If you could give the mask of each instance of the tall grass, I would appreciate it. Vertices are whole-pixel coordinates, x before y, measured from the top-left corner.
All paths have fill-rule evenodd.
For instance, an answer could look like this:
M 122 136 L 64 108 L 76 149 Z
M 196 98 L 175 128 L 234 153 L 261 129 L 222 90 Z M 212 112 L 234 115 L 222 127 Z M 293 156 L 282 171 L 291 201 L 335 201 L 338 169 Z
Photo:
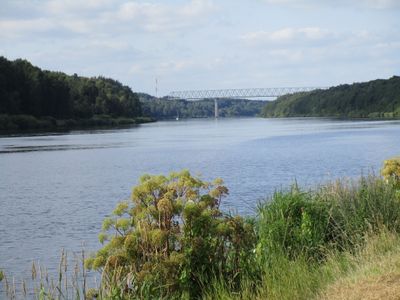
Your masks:
M 59 263 L 56 274 L 50 274 L 48 270 L 45 266 L 33 262 L 31 268 L 30 279 L 20 281 L 13 277 L 11 279 L 3 273 L 3 290 L 0 289 L 0 298 L 4 296 L 9 299 L 38 299 L 42 300 L 59 299 L 91 299 L 90 295 L 96 295 L 92 289 L 87 289 L 87 285 L 88 276 L 83 262 L 85 257 L 85 252 L 83 249 L 80 257 L 76 255 L 70 259 L 66 252 L 62 250 Z M 96 282 L 93 282 L 92 286 L 96 291 L 98 288 Z
M 347 257 L 347 265 L 351 267 L 344 272 L 335 272 L 333 278 L 325 287 L 318 292 L 318 298 L 327 299 L 400 299 L 400 236 L 396 233 L 390 231 L 382 227 L 378 232 L 372 233 L 365 235 L 365 239 L 364 246 L 356 250 L 354 254 Z M 337 263 L 333 259 L 330 265 L 330 270 Z
M 371 175 L 357 180 L 340 180 L 320 187 L 312 191 L 301 191 L 296 185 L 288 191 L 276 192 L 270 200 L 260 204 L 259 209 L 258 227 L 260 254 L 267 260 L 277 254 L 283 254 L 291 258 L 295 258 L 300 255 L 304 256 L 310 259 L 323 259 L 326 253 L 333 249 L 344 250 L 350 250 L 362 243 L 365 233 L 370 230 L 375 230 L 383 226 L 396 232 L 400 232 L 400 203 L 398 194 L 395 187 L 381 179 Z
M 268 200 L 259 204 L 257 220 L 258 245 L 256 251 L 261 277 L 255 288 L 244 279 L 240 292 L 236 292 L 222 280 L 217 280 L 205 293 L 205 299 L 308 299 L 318 297 L 327 286 L 350 273 L 364 264 L 366 260 L 379 260 L 379 255 L 384 249 L 391 249 L 400 245 L 400 200 L 396 187 L 375 176 L 369 176 L 354 180 L 342 180 L 321 186 L 313 190 L 305 191 L 295 185 L 286 191 L 278 191 Z M 368 249 L 378 249 L 382 247 L 381 251 L 372 251 Z M 388 240 L 388 236 L 396 237 Z

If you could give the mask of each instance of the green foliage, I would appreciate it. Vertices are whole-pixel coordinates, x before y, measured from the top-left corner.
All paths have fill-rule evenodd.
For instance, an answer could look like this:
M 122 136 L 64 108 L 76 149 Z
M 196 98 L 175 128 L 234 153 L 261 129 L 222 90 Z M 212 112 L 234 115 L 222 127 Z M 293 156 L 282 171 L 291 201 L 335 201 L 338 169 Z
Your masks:
M 105 115 L 96 115 L 88 119 L 74 119 L 60 120 L 49 117 L 36 118 L 30 115 L 0 115 L 0 130 L 10 131 L 31 130 L 62 130 L 66 129 L 87 127 L 91 128 L 104 127 L 123 127 L 128 125 L 152 122 L 153 119 L 145 117 L 130 119 L 132 118 L 123 118 L 119 117 L 115 118 Z
M 385 290 L 386 286 L 391 285 L 385 280 L 377 280 L 377 275 L 382 275 L 389 278 L 394 274 L 398 274 L 399 266 L 400 235 L 383 227 L 374 232 L 366 232 L 364 236 L 363 241 L 348 251 L 342 251 L 334 249 L 328 253 L 325 260 L 317 262 L 311 261 L 302 256 L 292 259 L 282 255 L 277 255 L 268 265 L 264 265 L 263 270 L 262 281 L 255 285 L 249 280 L 244 280 L 239 293 L 234 291 L 224 281 L 215 281 L 204 290 L 203 299 L 260 299 L 288 299 L 305 299 L 350 299 L 347 294 L 342 292 L 338 298 L 335 292 L 343 288 L 345 293 L 349 291 L 349 286 L 354 286 L 354 282 L 362 282 L 360 288 L 364 291 L 358 299 L 381 299 L 384 293 L 378 293 L 381 297 L 371 297 L 371 289 L 364 283 L 369 282 L 373 283 L 370 287 L 379 291 Z M 386 295 L 396 296 L 392 291 L 388 289 Z M 391 284 L 396 285 L 396 281 L 392 280 Z M 327 289 L 331 292 L 326 295 Z M 329 287 L 335 287 L 330 291 Z
M 4 277 L 4 273 L 0 268 L 0 282 L 3 280 L 5 276 Z
M 326 185 L 314 191 L 302 192 L 296 187 L 286 192 L 276 192 L 271 200 L 260 205 L 259 209 L 258 228 L 259 238 L 257 251 L 263 261 L 271 262 L 277 256 L 283 256 L 293 259 L 304 257 L 308 260 L 318 261 L 325 258 L 326 254 L 333 249 L 339 250 L 350 249 L 361 243 L 366 232 L 377 230 L 383 226 L 395 232 L 400 232 L 400 204 L 394 186 L 385 183 L 382 179 L 371 176 L 363 177 L 357 182 L 338 182 Z
M 159 99 L 150 97 L 145 94 L 138 94 L 142 103 L 143 114 L 149 116 L 159 119 L 169 119 L 178 117 L 183 118 L 199 118 L 214 117 L 214 100 L 210 99 L 197 101 L 177 100 L 173 100 L 166 98 L 161 98 Z M 265 104 L 265 101 L 238 99 L 219 99 L 218 102 L 219 112 L 219 116 L 223 117 L 256 116 L 260 114 L 262 109 Z
M 376 80 L 364 83 L 357 83 L 350 85 L 342 85 L 324 90 L 320 90 L 304 93 L 297 93 L 280 97 L 275 101 L 268 102 L 264 107 L 261 115 L 265 117 L 337 117 L 360 118 L 400 118 L 400 77 L 394 76 L 387 80 Z
M 393 182 L 393 184 L 399 188 L 400 188 L 400 158 L 395 158 L 387 160 L 384 161 L 384 165 L 381 171 L 382 176 L 388 181 Z
M 334 184 L 323 187 L 316 195 L 318 201 L 323 201 L 327 203 L 332 203 L 333 209 L 331 213 L 336 229 L 332 234 L 337 243 L 335 247 L 344 248 L 351 248 L 360 243 L 367 231 L 375 231 L 379 229 L 383 226 L 394 232 L 400 232 L 400 206 L 398 194 L 395 186 L 387 183 L 383 179 L 372 176 L 363 177 L 356 183 L 348 183 L 338 182 Z
M 258 251 L 262 258 L 267 257 L 269 261 L 274 260 L 276 255 L 280 256 L 284 255 L 290 258 L 295 258 L 302 256 L 318 259 L 322 257 L 324 248 L 330 241 L 330 235 L 332 224 L 330 216 L 330 208 L 328 204 L 324 202 L 314 201 L 312 193 L 301 192 L 296 186 L 287 192 L 276 192 L 271 200 L 263 204 L 259 207 L 259 238 Z
M 217 276 L 222 276 L 238 287 L 241 279 L 254 264 L 255 233 L 252 223 L 238 216 L 225 215 L 220 210 L 221 199 L 228 194 L 228 189 L 223 184 L 222 180 L 217 180 L 212 183 L 203 181 L 186 171 L 166 175 L 155 176 L 145 175 L 141 177 L 140 184 L 133 189 L 131 201 L 118 204 L 111 217 L 104 220 L 102 233 L 99 238 L 105 245 L 96 255 L 86 261 L 86 266 L 95 269 L 102 268 L 107 280 L 103 283 L 109 287 L 120 286 L 118 293 L 135 297 L 155 298 L 162 297 L 177 297 L 185 294 L 193 297 L 200 296 L 201 288 Z M 120 278 L 125 278 L 129 284 L 121 286 L 115 283 L 115 274 Z
M 141 106 L 138 96 L 128 87 L 114 80 L 102 77 L 85 78 L 76 75 L 70 76 L 60 72 L 44 71 L 32 65 L 28 61 L 19 59 L 10 61 L 0 56 L 0 115 L 27 115 L 17 120 L 4 120 L 4 116 L 0 117 L 0 128 L 12 129 L 16 125 L 19 129 L 45 127 L 43 124 L 38 124 L 38 119 L 49 117 L 56 119 L 91 119 L 98 115 L 107 115 L 113 117 L 134 118 L 142 116 Z M 12 122 L 7 126 L 6 122 Z

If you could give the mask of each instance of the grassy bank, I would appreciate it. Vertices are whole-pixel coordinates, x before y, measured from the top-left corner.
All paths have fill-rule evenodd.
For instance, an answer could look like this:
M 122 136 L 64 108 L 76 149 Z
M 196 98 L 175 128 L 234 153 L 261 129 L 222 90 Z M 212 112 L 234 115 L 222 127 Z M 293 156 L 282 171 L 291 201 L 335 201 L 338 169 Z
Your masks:
M 243 281 L 240 289 L 235 290 L 222 279 L 215 281 L 211 289 L 206 290 L 206 299 L 356 299 L 387 299 L 380 296 L 386 293 L 394 299 L 400 298 L 400 292 L 396 285 L 399 281 L 400 269 L 400 239 L 399 230 L 400 204 L 398 192 L 380 178 L 368 177 L 356 182 L 338 182 L 326 185 L 313 192 L 302 192 L 296 186 L 289 191 L 276 193 L 269 202 L 260 205 L 258 221 L 258 251 L 260 260 L 260 279 L 255 285 L 251 278 Z
M 216 281 L 206 292 L 202 299 L 350 299 L 398 299 L 400 295 L 399 285 L 400 281 L 400 236 L 383 228 L 375 232 L 365 233 L 364 242 L 351 251 L 339 252 L 331 252 L 323 263 L 315 264 L 304 258 L 299 258 L 295 260 L 289 260 L 285 257 L 281 257 L 272 265 L 264 269 L 262 281 L 255 286 L 251 281 L 244 282 L 240 292 L 234 292 L 231 288 L 221 281 Z
M 228 191 L 221 181 L 205 182 L 185 171 L 167 176 L 143 176 L 139 185 L 134 188 L 131 201 L 119 204 L 111 217 L 106 219 L 99 237 L 104 247 L 76 267 L 77 272 L 70 281 L 70 298 L 82 298 L 85 293 L 89 299 L 95 297 L 103 299 L 383 299 L 400 298 L 400 199 L 398 175 L 400 163 L 389 161 L 385 165 L 385 179 L 374 176 L 363 177 L 358 180 L 343 180 L 323 185 L 312 190 L 304 190 L 295 185 L 286 190 L 279 191 L 259 204 L 255 218 L 249 219 L 224 214 L 218 209 L 221 201 Z M 62 298 L 68 288 L 64 282 L 65 274 L 62 259 L 58 284 L 56 279 L 54 285 L 37 283 L 36 296 L 42 299 Z M 101 277 L 100 285 L 90 288 L 86 282 L 87 268 L 100 271 Z
M 133 118 L 117 117 L 117 118 L 106 115 L 96 115 L 90 118 L 84 119 L 57 119 L 50 117 L 37 118 L 30 115 L 0 115 L 0 133 L 13 133 L 33 131 L 53 131 L 90 128 L 112 128 L 152 122 L 156 121 L 154 119 L 147 117 L 139 117 Z

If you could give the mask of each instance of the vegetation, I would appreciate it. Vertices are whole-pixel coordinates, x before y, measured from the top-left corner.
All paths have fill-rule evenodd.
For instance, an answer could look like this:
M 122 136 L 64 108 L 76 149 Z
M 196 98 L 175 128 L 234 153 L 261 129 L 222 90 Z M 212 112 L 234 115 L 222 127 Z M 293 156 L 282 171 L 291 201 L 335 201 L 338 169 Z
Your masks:
M 372 176 L 363 177 L 356 181 L 338 181 L 306 191 L 295 185 L 288 190 L 278 191 L 269 199 L 260 203 L 254 220 L 222 213 L 220 209 L 221 201 L 229 192 L 220 179 L 210 182 L 203 181 L 186 171 L 156 176 L 144 175 L 133 191 L 130 201 L 120 203 L 109 218 L 105 219 L 99 239 L 105 245 L 95 255 L 86 259 L 82 254 L 84 263 L 72 281 L 74 289 L 68 293 L 76 298 L 86 294 L 87 298 L 114 299 L 275 299 L 363 299 L 389 298 L 397 299 L 400 295 L 398 285 L 400 281 L 400 203 L 398 165 L 396 159 L 385 162 L 382 172 L 384 178 Z M 46 299 L 62 298 L 69 286 L 62 284 L 64 264 L 62 259 L 58 284 L 41 283 L 36 290 L 36 294 Z M 87 267 L 101 271 L 101 285 L 88 289 L 85 276 Z M 16 295 L 12 290 L 7 294 Z
M 141 106 L 138 96 L 128 87 L 112 79 L 101 77 L 87 78 L 76 75 L 70 76 L 60 72 L 44 71 L 25 60 L 20 59 L 10 61 L 0 56 L 0 130 L 17 130 L 80 126 L 124 124 L 138 122 L 137 118 L 142 116 Z
M 214 282 L 212 286 L 204 292 L 207 299 L 299 299 L 322 298 L 328 299 L 336 293 L 331 290 L 346 289 L 341 284 L 341 280 L 353 278 L 355 273 L 360 278 L 374 278 L 378 275 L 384 277 L 397 278 L 391 285 L 393 292 L 400 275 L 400 258 L 397 251 L 400 245 L 400 198 L 395 186 L 371 175 L 356 182 L 338 182 L 325 185 L 313 191 L 301 191 L 296 185 L 288 191 L 278 192 L 267 202 L 261 204 L 256 222 L 257 234 L 257 248 L 255 254 L 262 271 L 252 269 L 260 274 L 261 280 L 254 286 L 251 279 L 242 279 L 240 292 L 236 291 L 222 279 Z M 360 286 L 357 292 L 369 293 Z M 343 299 L 352 299 L 342 292 Z M 367 298 L 360 295 L 359 299 Z M 400 297 L 398 293 L 392 296 Z
M 311 92 L 290 94 L 280 97 L 275 101 L 270 102 L 265 105 L 262 112 L 262 116 L 267 117 L 339 117 L 362 118 L 400 118 L 400 76 L 394 76 L 386 80 L 378 80 L 362 83 L 357 83 L 350 85 L 342 85 L 324 90 L 316 90 Z
M 158 119 L 173 119 L 178 116 L 181 118 L 201 118 L 214 117 L 214 99 L 208 99 L 196 101 L 178 100 L 174 100 L 166 98 L 160 98 L 160 99 L 151 97 L 145 94 L 139 94 L 140 99 L 142 102 L 142 110 L 145 115 Z M 224 117 L 252 117 L 257 116 L 260 114 L 263 107 L 265 105 L 265 101 L 250 100 L 242 99 L 219 99 L 218 102 L 219 112 L 219 116 Z
M 400 189 L 400 158 L 398 157 L 399 158 L 394 158 L 387 160 L 384 161 L 384 165 L 382 171 L 381 170 L 382 175 L 387 181 L 391 182 Z
M 167 177 L 146 175 L 142 177 L 138 186 L 134 188 L 132 195 L 132 203 L 121 202 L 113 212 L 114 217 L 106 219 L 103 224 L 103 232 L 99 237 L 101 242 L 107 241 L 105 247 L 98 252 L 96 256 L 86 261 L 88 268 L 103 268 L 106 287 L 119 288 L 119 294 L 134 298 L 164 298 L 185 295 L 190 298 L 195 298 L 201 295 L 202 287 L 207 286 L 215 276 L 222 276 L 228 279 L 232 285 L 239 283 L 241 278 L 254 263 L 253 251 L 255 244 L 255 235 L 252 224 L 240 217 L 225 215 L 220 211 L 221 199 L 229 192 L 219 178 L 212 183 L 202 181 L 198 178 L 192 177 L 188 171 L 172 173 Z M 113 274 L 117 274 L 122 278 L 127 278 L 122 282 L 115 282 Z M 124 285 L 127 279 L 131 288 Z M 113 233 L 108 234 L 111 228 Z
M 346 272 L 341 272 L 340 277 L 337 271 L 334 280 L 319 292 L 319 298 L 324 299 L 393 299 L 398 299 L 400 294 L 400 236 L 386 230 L 382 230 L 377 234 L 367 235 L 365 239 L 365 246 L 357 250 L 355 255 L 342 258 L 346 263 L 352 267 Z

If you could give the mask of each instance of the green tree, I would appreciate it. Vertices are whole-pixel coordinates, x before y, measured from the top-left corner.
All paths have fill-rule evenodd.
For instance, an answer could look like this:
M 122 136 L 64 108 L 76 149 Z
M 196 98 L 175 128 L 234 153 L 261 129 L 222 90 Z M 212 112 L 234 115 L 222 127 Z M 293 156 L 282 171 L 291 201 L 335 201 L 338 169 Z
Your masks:
M 141 104 L 137 95 L 128 87 L 115 80 L 102 77 L 94 77 L 90 78 L 80 77 L 75 74 L 71 76 L 58 72 L 46 71 L 34 66 L 25 60 L 19 59 L 12 61 L 0 56 L 0 119 L 5 119 L 11 116 L 14 121 L 21 119 L 22 115 L 38 119 L 25 129 L 40 127 L 40 122 L 49 117 L 57 119 L 90 119 L 98 115 L 107 115 L 116 118 L 124 117 L 131 118 L 142 117 Z M 15 127 L 22 129 L 19 123 L 0 121 L 0 129 L 9 129 Z
M 301 117 L 305 116 L 314 117 L 339 117 L 362 118 L 400 118 L 400 76 L 394 76 L 385 80 L 380 79 L 362 83 L 357 83 L 350 85 L 341 85 L 324 90 L 316 90 L 309 92 L 289 94 L 278 98 L 276 101 L 272 101 L 266 104 L 263 109 L 262 116 L 267 117 Z

